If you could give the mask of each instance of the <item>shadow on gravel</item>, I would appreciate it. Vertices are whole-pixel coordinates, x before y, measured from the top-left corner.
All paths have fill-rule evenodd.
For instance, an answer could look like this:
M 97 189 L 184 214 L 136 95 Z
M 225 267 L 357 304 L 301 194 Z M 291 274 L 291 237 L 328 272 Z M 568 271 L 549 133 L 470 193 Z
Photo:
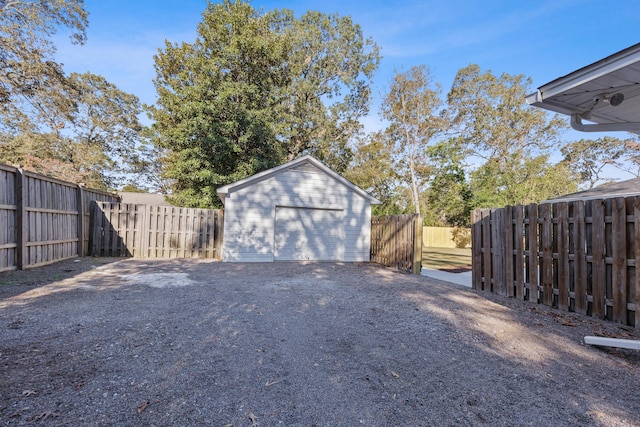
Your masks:
M 519 394 L 514 388 L 510 411 L 527 411 L 534 399 L 527 402 L 527 396 L 543 395 L 546 390 L 562 390 L 562 393 L 550 392 L 551 400 L 548 404 L 563 408 L 588 407 L 586 414 L 592 423 L 608 425 L 633 425 L 638 416 L 636 409 L 639 402 L 634 396 L 634 404 L 628 400 L 629 395 L 622 391 L 634 389 L 638 383 L 638 375 L 630 375 L 628 384 L 624 377 L 624 370 L 637 371 L 640 367 L 640 353 L 631 351 L 603 349 L 583 345 L 582 336 L 589 335 L 614 336 L 621 338 L 639 339 L 639 334 L 632 329 L 520 301 L 459 288 L 454 290 L 447 286 L 430 286 L 429 291 L 415 290 L 402 292 L 403 297 L 416 303 L 418 307 L 453 325 L 456 331 L 452 339 L 459 340 L 484 355 L 483 359 L 491 363 L 480 368 L 499 376 L 508 375 L 534 392 Z M 489 396 L 497 391 L 489 385 L 485 393 Z M 619 369 L 622 373 L 612 374 Z M 494 302 L 483 298 L 490 297 Z

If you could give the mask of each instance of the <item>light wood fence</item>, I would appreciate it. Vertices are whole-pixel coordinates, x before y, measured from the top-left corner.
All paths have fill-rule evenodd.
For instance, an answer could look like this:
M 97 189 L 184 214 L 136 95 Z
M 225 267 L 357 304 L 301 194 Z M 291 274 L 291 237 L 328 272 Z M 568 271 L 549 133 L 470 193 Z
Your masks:
M 640 260 L 640 197 L 629 197 L 509 207 L 489 210 L 482 209 L 472 212 L 472 281 L 474 289 L 493 292 L 555 307 L 561 310 L 570 311 L 633 326 L 640 327 L 640 275 L 637 270 Z
M 422 260 L 422 246 L 423 216 L 417 215 L 372 216 L 371 227 L 371 261 L 386 266 L 420 275 Z
M 48 177 L 6 165 L 0 164 L 0 271 L 30 268 L 49 264 L 73 257 L 86 255 L 88 249 L 89 205 L 92 200 L 118 200 L 117 195 L 98 190 L 88 189 L 78 185 Z
M 92 255 L 101 256 L 155 258 L 211 258 L 220 259 L 223 234 L 223 210 L 183 208 L 170 206 L 156 206 L 99 202 L 93 204 L 91 213 L 92 241 Z
M 471 248 L 471 231 L 469 228 L 455 227 L 441 227 L 425 226 L 423 229 L 423 246 L 428 247 L 451 248 Z

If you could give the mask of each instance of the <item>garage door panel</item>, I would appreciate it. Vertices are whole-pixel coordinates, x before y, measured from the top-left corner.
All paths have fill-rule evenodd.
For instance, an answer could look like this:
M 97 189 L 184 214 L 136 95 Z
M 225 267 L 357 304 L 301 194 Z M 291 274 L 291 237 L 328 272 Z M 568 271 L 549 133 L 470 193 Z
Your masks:
M 276 207 L 274 246 L 274 260 L 325 260 L 338 261 L 344 259 L 344 212 L 339 210 Z

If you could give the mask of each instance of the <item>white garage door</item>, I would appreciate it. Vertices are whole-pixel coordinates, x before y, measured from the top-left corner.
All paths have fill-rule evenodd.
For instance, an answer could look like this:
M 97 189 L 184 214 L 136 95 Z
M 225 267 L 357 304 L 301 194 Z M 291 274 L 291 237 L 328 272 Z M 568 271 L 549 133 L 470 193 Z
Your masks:
M 344 259 L 344 211 L 338 210 L 299 208 L 276 207 L 275 224 L 274 259 L 282 261 L 301 260 L 328 261 L 340 261 Z

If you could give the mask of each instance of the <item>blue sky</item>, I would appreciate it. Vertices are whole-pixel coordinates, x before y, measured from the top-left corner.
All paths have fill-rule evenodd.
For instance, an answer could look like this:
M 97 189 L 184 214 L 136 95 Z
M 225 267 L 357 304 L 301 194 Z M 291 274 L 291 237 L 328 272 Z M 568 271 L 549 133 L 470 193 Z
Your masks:
M 285 8 L 294 10 L 298 16 L 309 10 L 348 15 L 381 47 L 382 62 L 374 80 L 374 101 L 370 115 L 363 122 L 368 130 L 380 128 L 378 105 L 396 70 L 405 70 L 414 65 L 424 64 L 430 68 L 435 81 L 442 85 L 443 95 L 448 91 L 457 71 L 470 64 L 478 64 L 482 70 L 490 70 L 495 74 L 523 74 L 533 79 L 532 89 L 638 42 L 638 24 L 640 16 L 640 2 L 635 0 L 522 0 L 413 0 L 379 1 L 349 0 L 299 1 L 255 0 L 250 3 L 257 9 L 269 10 Z M 144 102 L 150 104 L 155 102 L 153 56 L 166 40 L 173 42 L 193 42 L 201 15 L 207 4 L 206 0 L 109 0 L 84 0 L 89 14 L 88 41 L 84 46 L 74 46 L 66 42 L 66 33 L 58 34 L 58 60 L 65 64 L 65 71 L 90 72 L 102 75 L 122 89 L 136 95 Z M 581 134 L 570 130 L 565 137 L 570 139 L 593 138 L 594 134 Z

